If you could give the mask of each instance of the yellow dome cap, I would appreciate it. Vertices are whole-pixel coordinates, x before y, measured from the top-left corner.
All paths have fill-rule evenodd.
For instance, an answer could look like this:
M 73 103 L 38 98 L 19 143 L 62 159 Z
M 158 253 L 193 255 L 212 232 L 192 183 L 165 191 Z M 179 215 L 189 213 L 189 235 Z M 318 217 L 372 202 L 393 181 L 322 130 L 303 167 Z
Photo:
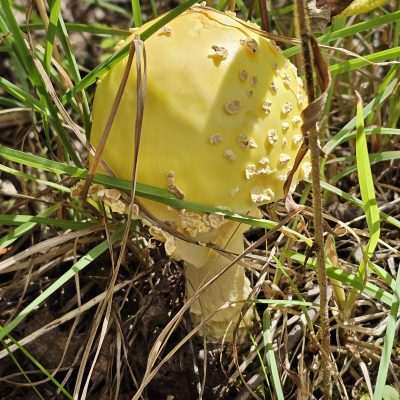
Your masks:
M 295 67 L 286 59 L 274 43 L 257 33 L 252 24 L 247 24 L 229 15 L 202 7 L 194 7 L 176 18 L 146 41 L 147 65 L 147 88 L 138 169 L 138 182 L 167 189 L 173 181 L 186 200 L 210 206 L 226 208 L 236 212 L 249 212 L 259 205 L 280 199 L 283 194 L 283 185 L 302 140 L 301 127 L 301 112 L 306 104 L 306 97 Z M 130 179 L 134 148 L 133 136 L 136 107 L 136 71 L 133 67 L 102 157 L 119 178 Z M 104 128 L 126 64 L 125 58 L 113 67 L 98 83 L 94 103 L 91 142 L 96 147 Z M 300 169 L 293 183 L 304 176 Z

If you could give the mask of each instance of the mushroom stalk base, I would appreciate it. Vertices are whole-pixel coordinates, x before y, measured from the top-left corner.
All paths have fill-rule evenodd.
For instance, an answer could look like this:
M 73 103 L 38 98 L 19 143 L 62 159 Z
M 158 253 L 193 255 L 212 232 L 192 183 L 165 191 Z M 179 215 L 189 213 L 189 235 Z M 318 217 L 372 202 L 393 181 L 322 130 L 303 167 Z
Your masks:
M 229 268 L 216 280 L 204 289 L 197 300 L 192 304 L 190 311 L 195 325 L 202 323 L 200 334 L 215 340 L 222 340 L 231 341 L 236 327 L 239 321 L 239 339 L 247 329 L 251 327 L 255 312 L 250 308 L 245 315 L 241 317 L 241 311 L 244 304 L 251 292 L 250 282 L 246 276 L 244 267 L 237 262 Z M 219 274 L 221 270 L 232 262 L 232 257 L 226 257 L 215 251 L 186 243 L 177 248 L 179 255 L 185 262 L 186 289 L 187 299 L 191 298 L 197 290 L 214 277 Z M 220 228 L 222 234 L 218 237 L 221 247 L 228 251 L 239 255 L 243 250 L 243 233 L 248 227 L 235 223 L 229 222 Z

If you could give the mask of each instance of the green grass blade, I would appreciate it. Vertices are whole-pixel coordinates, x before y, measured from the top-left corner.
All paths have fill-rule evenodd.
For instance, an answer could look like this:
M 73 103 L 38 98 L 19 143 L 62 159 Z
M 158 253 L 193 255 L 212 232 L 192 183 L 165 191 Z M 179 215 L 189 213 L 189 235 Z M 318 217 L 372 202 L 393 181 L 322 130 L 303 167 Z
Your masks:
M 123 7 L 117 4 L 122 2 L 117 1 L 103 0 L 87 0 L 85 1 L 89 4 L 93 4 L 97 7 L 105 8 L 104 9 L 113 13 L 118 14 L 123 17 L 129 19 L 131 16 L 129 12 Z
M 18 56 L 20 61 L 24 68 L 25 74 L 29 79 L 37 90 L 41 98 L 46 105 L 54 127 L 54 131 L 58 134 L 62 142 L 63 147 L 76 165 L 81 165 L 78 157 L 74 150 L 61 122 L 59 119 L 57 109 L 55 108 L 53 100 L 49 94 L 45 83 L 37 68 L 34 57 L 30 52 L 22 31 L 17 22 L 10 3 L 9 0 L 0 0 L 1 9 L 0 10 L 3 13 L 4 19 L 12 35 L 13 43 L 13 49 Z
M 62 185 L 53 182 L 38 178 L 30 174 L 25 173 L 9 167 L 0 163 L 0 171 L 2 171 L 20 178 L 50 187 L 54 189 L 63 193 L 70 193 L 70 189 Z
M 370 282 L 366 283 L 354 274 L 350 273 L 343 269 L 332 265 L 328 258 L 327 263 L 327 274 L 329 278 L 339 281 L 343 284 L 358 290 L 363 290 L 364 294 L 385 304 L 391 306 L 395 298 L 392 294 L 380 287 Z M 306 260 L 305 254 L 296 253 L 292 251 L 288 251 L 287 253 L 291 260 L 312 269 L 316 269 L 316 262 L 314 258 L 310 258 Z
M 40 213 L 38 216 L 26 215 L 18 215 L 0 214 L 0 224 L 9 225 L 22 225 L 29 224 L 33 223 L 34 225 L 39 224 L 51 226 L 65 229 L 78 230 L 92 227 L 96 224 L 92 222 L 86 222 L 72 221 L 64 219 L 57 219 L 47 218 L 47 216 L 54 212 L 60 206 L 56 205 L 46 210 L 47 212 Z M 0 247 L 2 244 L 3 237 L 0 241 Z
M 366 137 L 364 130 L 364 117 L 361 97 L 357 104 L 356 126 L 357 130 L 356 135 L 356 160 L 361 197 L 370 235 L 369 243 L 367 247 L 367 254 L 368 258 L 371 258 L 379 241 L 380 235 L 380 216 L 375 194 L 374 184 L 370 162 Z
M 121 49 L 108 58 L 108 59 L 93 69 L 72 89 L 63 96 L 63 101 L 67 101 L 72 96 L 95 83 L 97 79 L 104 75 L 109 69 L 127 55 L 131 44 L 127 44 Z M 140 34 L 141 39 L 145 41 L 162 27 L 189 8 L 198 1 L 196 0 L 188 0 L 167 13 Z
M 278 400 L 284 400 L 284 396 L 281 383 L 279 374 L 279 370 L 276 362 L 275 353 L 273 349 L 273 339 L 271 329 L 271 323 L 270 314 L 267 308 L 263 315 L 263 342 L 265 350 L 265 358 L 271 375 L 273 387 Z
M 34 366 L 43 373 L 43 375 L 47 377 L 64 395 L 67 399 L 73 400 L 73 397 L 57 379 L 53 375 L 53 374 L 46 369 L 29 351 L 19 344 L 20 343 L 10 335 L 7 336 L 19 350 L 23 353 L 25 357 L 29 359 Z M 4 340 L 1 340 L 5 348 L 9 347 L 6 345 Z M 8 353 L 10 357 L 14 358 L 14 355 L 12 353 Z M 0 335 L 3 328 L 0 327 Z M 35 386 L 32 387 L 35 388 Z
M 260 363 L 260 367 L 263 374 L 265 380 L 264 384 L 266 389 L 268 388 L 268 389 L 272 390 L 271 387 L 268 374 L 263 356 L 261 353 L 264 347 L 263 343 L 257 344 L 256 338 L 250 333 L 249 337 L 250 339 L 255 352 L 256 353 Z
M 61 9 L 61 0 L 53 0 L 50 9 L 49 23 L 47 35 L 46 39 L 45 50 L 44 63 L 47 71 L 49 72 L 50 70 L 55 38 L 56 36 L 58 21 Z
M 59 289 L 77 273 L 81 271 L 93 262 L 97 258 L 109 249 L 110 243 L 106 240 L 91 249 L 88 253 L 83 256 L 69 269 L 47 288 L 21 311 L 17 315 L 13 320 L 3 327 L 0 327 L 0 340 L 2 340 L 8 335 L 24 320 L 47 299 Z M 120 230 L 114 233 L 111 238 L 111 244 L 113 244 L 122 238 L 122 228 Z
M 399 64 L 393 64 L 390 68 L 384 79 L 380 82 L 375 93 L 374 94 L 374 98 L 378 101 L 380 97 L 384 94 L 386 88 L 390 82 L 398 76 Z M 382 105 L 383 104 L 379 104 L 379 106 L 375 107 L 374 111 L 370 114 L 366 120 L 366 125 L 372 125 L 374 121 L 381 109 Z M 396 94 L 397 90 L 394 90 L 394 96 L 389 97 L 389 110 L 390 108 L 390 102 L 396 98 Z
M 361 200 L 342 190 L 324 181 L 321 181 L 321 187 L 325 190 L 336 195 L 353 204 L 361 208 L 362 208 L 362 204 Z M 400 230 L 400 221 L 397 219 L 384 213 L 385 212 L 380 211 L 380 216 L 383 221 L 394 226 Z
M 270 229 L 277 225 L 274 222 L 262 219 L 248 217 L 216 208 L 208 207 L 180 200 L 179 200 L 165 190 L 138 183 L 137 192 L 139 196 L 147 198 L 164 203 L 176 208 L 187 208 L 197 212 L 220 213 L 226 216 L 226 218 L 251 225 Z M 0 145 L 0 157 L 20 164 L 27 165 L 40 170 L 44 170 L 61 175 L 65 174 L 69 176 L 84 179 L 86 176 L 87 170 L 49 160 L 29 153 L 26 153 Z M 94 182 L 110 187 L 122 190 L 129 191 L 131 185 L 128 181 L 97 174 Z M 321 181 L 321 185 L 324 190 L 333 193 L 359 207 L 362 207 L 362 201 L 327 182 Z M 400 221 L 393 217 L 389 216 L 383 212 L 380 212 L 382 220 L 400 229 Z M 312 243 L 307 238 L 295 232 L 296 236 L 308 244 Z M 286 231 L 293 234 L 293 230 Z
M 136 195 L 153 200 L 154 200 L 178 209 L 184 208 L 203 213 L 214 213 L 222 215 L 228 219 L 254 226 L 270 229 L 274 228 L 278 225 L 276 222 L 264 219 L 251 217 L 214 207 L 210 207 L 178 199 L 166 190 L 150 186 L 145 184 L 137 183 Z M 48 171 L 57 174 L 65 174 L 69 176 L 81 179 L 85 179 L 87 175 L 87 170 L 62 163 L 50 160 L 28 153 L 16 150 L 0 145 L 0 157 L 12 161 L 38 169 Z M 108 176 L 97 174 L 93 181 L 108 187 L 113 187 L 121 190 L 130 191 L 131 187 L 131 182 Z M 280 230 L 296 237 L 300 240 L 305 242 L 308 246 L 312 246 L 312 240 L 297 232 L 284 226 Z
M 27 44 L 23 36 L 11 7 L 11 4 L 9 0 L 0 0 L 1 7 L 0 11 L 3 15 L 3 19 L 8 27 L 9 31 L 12 35 L 13 47 L 17 56 L 27 75 L 35 86 L 38 86 L 40 83 L 40 78 L 34 66 L 31 55 L 28 48 Z
M 332 138 L 325 144 L 322 150 L 325 154 L 329 154 L 339 145 L 345 141 L 348 140 L 351 135 L 354 135 L 353 132 L 356 126 L 356 118 L 353 118 Z M 364 119 L 378 106 L 384 102 L 393 92 L 397 86 L 399 79 L 395 78 L 388 84 L 385 90 L 378 100 L 374 99 L 369 104 L 364 107 L 363 111 Z
M 158 15 L 158 11 L 157 4 L 155 0 L 150 0 L 151 10 L 152 8 L 153 17 L 157 17 Z
M 44 111 L 42 106 L 39 101 L 32 96 L 21 88 L 4 78 L 0 76 L 0 87 L 3 89 L 13 97 L 22 103 L 26 106 L 34 109 L 35 111 L 40 112 Z
M 370 164 L 373 165 L 380 162 L 396 160 L 400 159 L 400 151 L 385 151 L 387 152 L 382 152 L 374 154 L 371 154 L 369 158 L 370 160 Z M 353 165 L 351 165 L 338 174 L 332 177 L 331 180 L 334 183 L 338 182 L 341 179 L 357 170 L 357 166 Z
M 256 299 L 255 298 L 254 303 L 261 304 L 265 304 L 272 305 L 275 307 L 292 307 L 296 306 L 307 307 L 314 307 L 315 305 L 311 302 L 309 302 L 301 300 L 291 300 L 271 299 Z
M 327 33 L 318 37 L 319 43 L 324 44 L 328 44 L 335 41 L 351 36 L 353 36 L 360 32 L 369 31 L 380 26 L 392 23 L 398 21 L 400 18 L 400 11 L 396 11 L 388 14 L 370 18 L 368 20 L 352 25 L 341 28 Z M 287 57 L 291 57 L 301 52 L 299 46 L 294 46 L 284 51 L 284 53 Z
M 60 13 L 58 21 L 58 37 L 60 40 L 67 62 L 67 69 L 71 76 L 74 83 L 76 84 L 80 82 L 81 80 L 80 70 L 72 49 L 67 29 L 61 14 Z M 90 111 L 89 102 L 86 93 L 84 89 L 76 99 L 78 103 L 81 99 L 83 114 L 83 119 L 87 138 L 89 137 L 90 125 Z
M 383 400 L 400 400 L 400 392 L 394 388 L 394 387 L 386 384 L 383 390 Z
M 140 27 L 142 24 L 142 16 L 140 2 L 139 0 L 131 0 L 132 16 L 132 20 L 135 27 Z
M 373 127 L 367 127 L 369 128 L 365 128 L 365 133 L 367 136 L 374 135 L 389 135 L 400 136 L 400 129 L 393 128 Z M 345 136 L 341 138 L 340 143 L 335 144 L 336 147 L 337 145 L 345 142 L 356 137 L 356 130 L 352 130 L 354 131 L 349 131 Z
M 95 23 L 91 24 L 87 24 L 72 22 L 66 22 L 65 25 L 66 30 L 70 32 L 74 32 L 89 33 L 93 35 L 106 36 L 122 36 L 126 37 L 132 34 L 129 30 L 116 27 L 112 27 Z M 33 31 L 44 30 L 45 27 L 43 23 L 32 23 L 30 24 L 22 24 L 21 29 L 25 32 L 29 31 Z
M 384 394 L 385 386 L 391 358 L 396 330 L 397 321 L 399 316 L 400 304 L 400 267 L 397 272 L 397 276 L 393 303 L 391 304 L 391 308 L 386 330 L 384 341 L 383 349 L 378 371 L 377 379 L 375 388 L 373 400 L 381 400 Z
M 357 93 L 358 101 L 357 101 L 356 124 L 356 161 L 361 197 L 362 207 L 365 214 L 369 232 L 369 240 L 367 246 L 363 250 L 363 256 L 358 269 L 357 276 L 365 285 L 368 281 L 368 266 L 378 243 L 380 236 L 380 216 L 375 194 L 373 178 L 370 163 L 366 136 L 364 130 L 364 115 L 361 97 Z M 350 318 L 352 310 L 360 289 L 353 287 L 346 301 L 345 318 Z M 361 292 L 363 291 L 364 287 L 362 287 Z
M 30 385 L 32 390 L 34 391 L 39 400 L 45 400 L 44 398 L 36 387 L 33 383 L 24 369 L 15 356 L 11 353 L 9 353 L 9 355 L 12 360 L 17 367 L 19 371 L 20 371 L 22 375 Z M 7 350 L 8 348 L 7 343 L 3 340 L 0 341 Z M 1 331 L 1 326 L 0 329 Z
M 360 69 L 366 66 L 370 66 L 372 62 L 373 63 L 386 62 L 396 59 L 400 57 L 400 47 L 396 47 L 388 49 L 361 57 L 363 58 L 354 58 L 341 63 L 334 64 L 329 67 L 332 76 L 337 76 L 337 75 L 349 72 Z
M 20 237 L 29 232 L 36 226 L 39 221 L 34 219 L 36 217 L 26 218 L 28 216 L 4 215 L 0 215 L 0 225 L 19 225 L 17 228 L 0 238 L 0 248 L 7 248 L 13 243 Z M 59 207 L 58 203 L 40 212 L 37 218 L 47 220 L 49 216 L 53 214 Z
M 10 60 L 14 70 L 14 74 L 19 77 L 21 83 L 21 87 L 26 90 L 30 89 L 30 85 L 28 81 L 29 78 L 26 75 L 26 70 L 23 64 L 23 61 L 20 57 L 19 53 L 14 51 L 14 47 L 15 43 L 14 38 L 3 16 L 1 6 L 0 9 L 0 33 L 3 33 L 1 40 L 5 44 L 2 47 L 3 50 L 9 54 Z
M 0 96 L 0 106 L 2 106 L 6 108 L 16 108 L 23 107 L 24 105 L 23 103 L 16 100 L 16 99 Z

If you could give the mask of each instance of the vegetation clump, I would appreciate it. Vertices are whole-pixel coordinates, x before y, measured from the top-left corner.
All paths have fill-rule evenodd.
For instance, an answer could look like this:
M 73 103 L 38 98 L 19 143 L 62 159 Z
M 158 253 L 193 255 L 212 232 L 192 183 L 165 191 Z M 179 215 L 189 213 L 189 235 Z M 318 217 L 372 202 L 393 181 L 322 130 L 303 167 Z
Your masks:
M 400 158 L 399 101 L 400 11 L 396 0 L 355 0 L 207 2 L 208 6 L 189 0 L 177 3 L 157 0 L 128 2 L 37 0 L 30 2 L 0 0 L 0 398 L 5 400 L 40 399 L 253 399 L 398 399 L 400 391 L 399 324 L 400 270 L 399 214 Z

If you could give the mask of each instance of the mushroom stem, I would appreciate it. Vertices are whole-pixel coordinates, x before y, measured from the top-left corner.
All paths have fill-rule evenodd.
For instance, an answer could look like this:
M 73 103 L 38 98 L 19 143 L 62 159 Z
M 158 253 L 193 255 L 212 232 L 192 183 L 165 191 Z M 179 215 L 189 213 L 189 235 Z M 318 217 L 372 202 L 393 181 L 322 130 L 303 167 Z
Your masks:
M 241 319 L 241 310 L 243 306 L 243 302 L 247 300 L 251 292 L 250 282 L 246 276 L 243 266 L 236 263 L 229 268 L 217 279 L 206 287 L 201 293 L 199 297 L 192 305 L 190 309 L 194 325 L 206 320 L 200 330 L 201 334 L 217 340 L 224 338 L 228 341 L 232 340 L 234 330 L 240 319 L 239 332 L 252 325 L 253 313 L 251 309 Z M 214 250 L 180 242 L 177 246 L 177 255 L 185 261 L 186 291 L 188 300 L 205 284 L 219 273 L 225 267 L 232 262 L 230 258 Z M 246 225 L 231 222 L 227 222 L 218 229 L 218 237 L 214 242 L 228 252 L 239 254 L 243 251 L 243 232 L 247 229 Z

